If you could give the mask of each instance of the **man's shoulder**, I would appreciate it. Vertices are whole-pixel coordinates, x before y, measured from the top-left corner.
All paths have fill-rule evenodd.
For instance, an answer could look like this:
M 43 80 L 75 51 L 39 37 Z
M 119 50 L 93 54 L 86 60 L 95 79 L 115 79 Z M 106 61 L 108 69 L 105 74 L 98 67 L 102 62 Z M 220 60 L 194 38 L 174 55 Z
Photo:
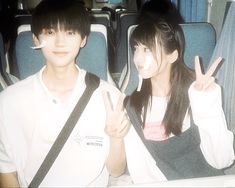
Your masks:
M 112 83 L 106 82 L 108 81 L 100 80 L 100 84 L 99 89 L 108 91 L 114 94 L 118 94 L 119 95 L 121 93 L 119 89 L 118 90 L 117 86 Z
M 29 91 L 32 90 L 33 86 L 35 82 L 36 77 L 36 73 L 35 75 L 30 76 L 27 78 L 23 80 L 21 80 L 9 86 L 3 90 L 0 94 L 0 100 L 3 96 L 3 98 L 13 96 L 19 95 L 21 94 Z
M 97 89 L 98 90 L 106 90 L 112 93 L 116 93 L 119 94 L 120 92 L 120 91 L 114 83 L 111 83 L 107 81 L 100 78 L 94 74 L 81 69 L 82 70 L 84 75 L 89 76 L 91 78 L 91 82 L 97 82 L 97 80 L 99 81 L 99 85 Z
M 120 91 L 114 83 L 111 83 L 102 79 L 97 76 L 93 76 L 95 75 L 92 73 L 90 73 L 82 69 L 80 70 L 82 74 L 83 76 L 84 74 L 84 83 L 85 81 L 85 74 L 86 76 L 88 75 L 92 75 L 91 81 L 97 82 L 97 78 L 99 82 L 99 84 L 95 91 L 94 92 L 93 96 L 98 96 L 102 95 L 102 92 L 105 91 L 109 92 L 109 94 L 113 96 L 115 98 L 117 98 L 118 95 L 119 97 L 121 93 Z

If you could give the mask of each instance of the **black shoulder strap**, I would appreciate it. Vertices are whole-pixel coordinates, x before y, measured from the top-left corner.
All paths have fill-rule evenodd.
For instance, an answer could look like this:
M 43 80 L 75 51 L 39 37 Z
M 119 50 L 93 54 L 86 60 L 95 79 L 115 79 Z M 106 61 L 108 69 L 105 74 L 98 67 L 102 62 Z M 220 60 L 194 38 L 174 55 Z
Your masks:
M 33 179 L 29 185 L 29 188 L 33 188 L 38 187 L 48 172 L 54 162 L 62 149 L 67 140 L 69 136 L 76 124 L 87 104 L 95 89 L 98 87 L 100 80 L 98 77 L 90 73 L 87 73 L 85 79 L 86 84 L 86 88 L 83 94 L 79 100 L 64 126 L 61 131 L 44 160 Z
M 149 152 L 155 161 L 157 166 L 159 167 L 162 172 L 167 178 L 168 179 L 177 179 L 179 178 L 177 172 L 173 169 L 169 168 L 169 166 L 165 164 L 165 162 L 160 159 L 155 151 L 154 145 L 153 145 L 146 141 L 146 140 L 144 137 L 144 135 L 141 126 L 142 128 L 142 122 L 140 116 L 138 116 L 136 110 L 130 104 L 130 97 L 127 97 L 125 103 L 126 101 L 125 105 L 128 116 L 131 122 L 137 133 L 146 147 Z

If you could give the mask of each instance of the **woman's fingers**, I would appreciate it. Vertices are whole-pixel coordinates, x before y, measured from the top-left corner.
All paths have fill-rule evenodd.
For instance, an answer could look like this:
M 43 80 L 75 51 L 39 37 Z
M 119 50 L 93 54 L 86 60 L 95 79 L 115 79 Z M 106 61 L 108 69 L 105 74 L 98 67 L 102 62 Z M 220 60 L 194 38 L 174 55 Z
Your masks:
M 214 73 L 218 67 L 222 59 L 221 57 L 217 58 L 214 63 L 213 63 L 205 74 L 202 73 L 201 65 L 200 64 L 199 58 L 197 55 L 195 58 L 195 65 L 196 81 L 195 86 L 194 84 L 195 89 L 200 90 L 207 90 L 212 89 L 215 81 L 215 78 L 213 76 Z
M 196 78 L 197 80 L 200 79 L 200 78 L 202 75 L 201 67 L 199 57 L 197 56 L 195 56 L 195 68 Z
M 211 77 L 214 73 L 218 66 L 222 61 L 222 59 L 220 56 L 219 59 L 218 57 L 210 67 L 206 74 L 207 77 Z

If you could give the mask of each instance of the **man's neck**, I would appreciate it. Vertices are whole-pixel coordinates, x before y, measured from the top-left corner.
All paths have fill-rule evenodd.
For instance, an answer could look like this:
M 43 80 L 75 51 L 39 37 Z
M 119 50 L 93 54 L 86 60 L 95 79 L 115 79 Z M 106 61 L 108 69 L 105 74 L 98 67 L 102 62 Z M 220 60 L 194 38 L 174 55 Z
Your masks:
M 70 96 L 76 84 L 77 79 L 79 72 L 76 66 L 73 67 L 53 69 L 49 67 L 46 67 L 42 74 L 42 79 L 44 83 L 48 89 L 52 94 L 54 96 L 58 98 L 63 102 L 67 101 L 67 100 Z

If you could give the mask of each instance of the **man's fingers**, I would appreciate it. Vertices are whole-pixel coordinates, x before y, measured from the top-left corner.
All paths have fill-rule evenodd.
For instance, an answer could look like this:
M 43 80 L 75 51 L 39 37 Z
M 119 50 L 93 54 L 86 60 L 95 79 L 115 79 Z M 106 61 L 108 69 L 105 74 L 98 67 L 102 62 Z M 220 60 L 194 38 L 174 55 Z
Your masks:
M 123 121 L 122 129 L 118 130 L 117 137 L 121 138 L 122 137 L 123 137 L 127 134 L 129 130 L 131 125 L 130 124 L 129 120 L 125 119 L 127 120 Z
M 113 106 L 111 101 L 109 92 L 107 91 L 103 91 L 102 94 L 105 107 L 107 112 L 111 112 L 113 110 Z
M 105 133 L 108 135 L 112 135 L 116 134 L 117 130 L 117 129 L 112 127 L 106 126 L 105 129 Z
M 116 107 L 114 108 L 111 100 L 110 93 L 107 91 L 103 91 L 102 93 L 103 99 L 105 106 L 105 107 L 108 112 L 115 111 L 119 112 L 123 110 L 123 102 L 125 98 L 125 95 L 123 94 L 120 95 L 118 99 Z
M 119 112 L 123 110 L 123 102 L 125 98 L 125 95 L 123 94 L 121 94 L 118 99 L 116 109 L 117 112 Z
M 119 130 L 120 133 L 124 132 L 127 128 L 128 130 L 130 126 L 130 121 L 127 119 L 125 119 L 122 123 L 122 125 Z
M 130 125 L 131 124 L 129 119 L 127 115 L 124 111 L 120 111 L 122 112 L 115 112 L 115 119 L 111 120 L 113 121 L 109 123 L 111 124 L 106 124 L 105 130 L 106 134 L 112 137 L 123 137 L 128 132 Z

